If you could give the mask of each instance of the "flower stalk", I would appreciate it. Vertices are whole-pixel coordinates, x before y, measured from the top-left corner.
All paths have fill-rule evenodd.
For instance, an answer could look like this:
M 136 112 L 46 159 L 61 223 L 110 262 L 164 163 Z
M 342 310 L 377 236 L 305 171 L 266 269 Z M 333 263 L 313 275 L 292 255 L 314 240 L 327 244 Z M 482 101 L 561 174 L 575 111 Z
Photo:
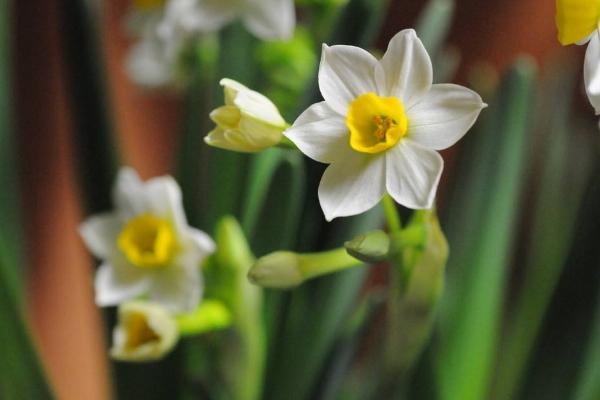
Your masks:
M 338 249 L 317 253 L 301 254 L 285 251 L 274 252 L 259 259 L 252 267 L 247 276 L 251 282 L 257 285 L 270 288 L 287 289 L 297 286 L 310 279 L 362 265 L 362 262 L 348 254 L 345 248 Z

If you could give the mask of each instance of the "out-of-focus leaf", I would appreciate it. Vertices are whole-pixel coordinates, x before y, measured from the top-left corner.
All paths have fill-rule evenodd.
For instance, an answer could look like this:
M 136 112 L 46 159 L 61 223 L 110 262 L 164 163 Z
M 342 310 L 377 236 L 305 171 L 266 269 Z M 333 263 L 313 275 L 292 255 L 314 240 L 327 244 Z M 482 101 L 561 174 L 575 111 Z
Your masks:
M 494 391 L 494 399 L 509 400 L 517 396 L 532 351 L 547 309 L 561 274 L 574 239 L 574 230 L 585 187 L 591 171 L 591 147 L 587 140 L 581 142 L 573 130 L 569 120 L 572 98 L 564 93 L 574 93 L 575 68 L 561 68 L 550 73 L 542 86 L 543 90 L 540 99 L 538 133 L 538 153 L 542 155 L 541 176 L 534 179 L 540 183 L 529 240 L 523 283 L 514 307 L 507 312 L 507 328 L 502 349 L 499 353 L 498 367 Z
M 0 363 L 0 398 L 8 400 L 31 399 L 38 399 L 42 400 L 54 398 L 36 354 L 28 329 L 23 317 L 23 312 L 15 295 L 14 288 L 10 288 L 11 280 L 6 273 L 12 266 L 13 270 L 15 265 L 7 264 L 3 259 L 0 263 L 0 351 L 2 355 Z
M 276 343 L 277 355 L 269 369 L 267 384 L 269 399 L 277 399 L 283 392 L 291 400 L 311 398 L 315 385 L 343 325 L 357 299 L 358 294 L 368 270 L 361 268 L 347 271 L 319 279 L 304 285 L 292 294 L 282 330 L 278 335 L 279 339 Z M 381 225 L 382 221 L 381 211 L 377 208 L 360 216 L 346 219 L 335 226 L 330 232 L 330 240 L 325 240 L 324 245 L 328 248 L 339 246 L 345 241 L 362 232 Z
M 203 137 L 214 127 L 208 116 L 214 105 L 215 97 L 221 99 L 222 95 L 215 95 L 219 89 L 216 83 L 216 65 L 219 52 L 218 41 L 214 35 L 206 35 L 198 41 L 190 55 L 189 68 L 191 75 L 189 87 L 186 94 L 184 115 L 180 138 L 180 145 L 178 151 L 178 169 L 177 173 L 182 190 L 184 206 L 189 222 L 195 226 L 210 232 L 212 227 L 207 220 L 207 203 L 209 199 L 209 176 L 208 157 L 211 149 L 203 141 Z
M 451 252 L 448 268 L 447 295 L 443 302 L 439 337 L 437 374 L 439 379 L 438 394 L 441 399 L 477 400 L 485 398 L 493 371 L 492 367 L 495 360 L 502 302 L 522 188 L 523 169 L 528 147 L 527 134 L 532 111 L 531 107 L 535 69 L 531 60 L 522 58 L 512 67 L 501 86 L 497 98 L 489 108 L 484 131 L 473 131 L 470 135 L 480 135 L 478 145 L 470 150 L 468 163 L 464 164 L 466 174 L 457 176 L 457 191 L 447 211 L 448 218 L 446 226 Z
M 207 199 L 204 209 L 203 216 L 204 224 L 210 231 L 220 217 L 227 215 L 239 215 L 247 168 L 249 155 L 212 148 L 208 152 L 208 162 L 207 169 L 210 174 L 206 193 Z M 247 32 L 239 22 L 224 29 L 220 36 L 220 48 L 216 82 L 223 78 L 233 79 L 255 90 L 260 90 L 255 84 L 257 73 L 255 68 L 254 57 L 257 40 Z M 215 108 L 223 102 L 223 97 L 215 96 L 212 107 Z M 201 136 L 209 132 L 200 132 Z M 207 118 L 207 113 L 201 116 Z
M 280 249 L 292 249 L 297 238 L 297 234 L 305 192 L 305 168 L 301 153 L 275 148 L 263 152 L 252 159 L 247 184 L 247 190 L 244 196 L 244 208 L 242 212 L 242 225 L 251 242 L 254 252 L 259 255 Z M 265 320 L 268 342 L 275 335 L 281 320 L 281 312 L 284 294 L 279 291 L 271 290 L 265 290 Z
M 22 268 L 22 254 L 20 212 L 18 205 L 19 189 L 16 176 L 17 166 L 15 156 L 16 150 L 12 116 L 14 111 L 11 99 L 11 36 L 12 2 L 0 2 L 0 184 L 2 188 L 0 196 L 0 279 L 0 398 L 8 400 L 29 399 L 39 399 L 44 400 L 54 398 L 35 351 L 25 319 L 21 301 L 22 285 L 20 272 Z
M 67 82 L 70 95 L 70 104 L 72 108 L 75 123 L 74 136 L 77 147 L 77 170 L 83 190 L 84 204 L 88 212 L 93 213 L 107 211 L 111 206 L 111 188 L 116 169 L 116 157 L 114 153 L 112 130 L 107 104 L 107 96 L 104 90 L 106 86 L 101 69 L 104 64 L 101 57 L 100 38 L 96 22 L 98 16 L 93 8 L 85 0 L 69 0 L 60 8 L 62 12 L 63 40 L 65 44 L 65 57 L 68 74 Z
M 585 356 L 583 365 L 581 369 L 580 376 L 573 398 L 575 400 L 594 400 L 600 398 L 600 300 L 599 298 L 596 308 L 595 322 L 589 336 L 589 342 Z
M 263 297 L 261 288 L 250 283 L 247 278 L 247 272 L 254 261 L 254 257 L 245 238 L 241 227 L 233 217 L 223 217 L 217 225 L 215 237 L 217 244 L 217 251 L 212 257 L 219 274 L 226 275 L 228 283 L 221 299 L 228 307 L 232 314 L 232 331 L 222 350 L 220 362 L 227 390 L 231 393 L 232 398 L 242 400 L 258 400 L 262 398 L 262 390 L 266 347 L 262 315 Z
M 379 390 L 378 398 L 396 398 L 407 390 L 407 383 L 415 363 L 419 358 L 430 336 L 439 300 L 443 292 L 445 276 L 445 269 L 448 256 L 448 244 L 439 224 L 436 213 L 429 210 L 421 210 L 415 212 L 405 231 L 423 231 L 413 245 L 405 244 L 399 235 L 392 236 L 392 254 L 391 278 L 387 306 L 387 326 L 383 350 L 384 372 Z
M 302 156 L 299 152 L 274 148 L 263 152 L 251 160 L 247 184 L 247 190 L 244 196 L 244 208 L 242 214 L 242 225 L 252 244 L 252 248 L 258 256 L 279 249 L 290 249 L 296 239 L 296 234 L 300 221 L 300 215 L 305 192 L 305 171 Z
M 416 31 L 418 35 L 431 57 L 436 58 L 440 53 L 445 42 L 454 14 L 455 5 L 453 0 L 430 0 L 424 10 L 420 15 L 416 25 Z

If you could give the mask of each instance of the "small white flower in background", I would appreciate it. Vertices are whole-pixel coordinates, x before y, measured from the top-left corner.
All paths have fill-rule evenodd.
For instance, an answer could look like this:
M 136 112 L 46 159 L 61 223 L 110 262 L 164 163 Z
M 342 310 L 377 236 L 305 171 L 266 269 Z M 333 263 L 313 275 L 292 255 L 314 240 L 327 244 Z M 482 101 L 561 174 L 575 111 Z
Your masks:
M 269 40 L 284 40 L 292 37 L 295 26 L 295 10 L 293 0 L 170 0 L 166 6 L 165 15 L 160 28 L 162 35 L 171 36 L 181 34 L 181 32 L 194 33 L 202 33 L 215 32 L 236 19 L 240 18 L 248 30 L 260 39 Z
M 249 31 L 263 40 L 282 40 L 292 38 L 295 27 L 295 12 L 293 0 L 135 0 L 132 5 L 132 9 L 126 21 L 127 30 L 133 36 L 139 39 L 134 45 L 127 58 L 126 69 L 129 76 L 138 85 L 152 89 L 170 86 L 178 86 L 185 81 L 180 68 L 181 56 L 190 40 L 200 34 L 215 32 L 236 19 L 241 19 Z
M 172 36 L 168 37 L 160 35 L 159 28 L 162 24 L 164 16 L 166 2 L 162 0 L 137 0 L 133 2 L 131 10 L 126 20 L 126 30 L 137 40 L 132 46 L 126 58 L 125 65 L 126 72 L 132 81 L 140 86 L 150 89 L 156 89 L 171 86 L 176 87 L 181 83 L 180 66 L 181 55 L 185 49 L 188 38 L 184 35 Z
M 586 92 L 591 103 L 595 110 L 596 115 L 600 115 L 600 5 L 598 0 L 557 0 L 556 5 L 556 23 L 558 30 L 558 37 L 561 44 L 566 46 L 572 44 L 583 45 L 588 44 L 584 64 L 584 76 Z
M 202 285 L 200 273 L 200 262 L 213 251 L 216 245 L 208 235 L 188 225 L 183 209 L 180 189 L 174 179 L 169 176 L 154 178 L 142 183 L 136 172 L 130 168 L 121 168 L 113 192 L 114 212 L 92 216 L 81 224 L 80 232 L 89 250 L 97 257 L 103 261 L 96 274 L 95 282 L 96 302 L 99 306 L 112 306 L 146 294 L 151 301 L 159 303 L 172 312 L 192 312 L 201 299 Z
M 125 66 L 127 73 L 132 81 L 141 86 L 149 89 L 153 89 L 171 86 L 178 86 L 180 79 L 179 75 L 180 65 L 180 55 L 183 50 L 184 43 L 170 42 L 164 40 L 151 33 L 149 33 L 140 39 L 131 49 L 127 56 Z
M 249 89 L 243 85 L 230 79 L 223 79 L 219 82 L 224 88 L 225 105 L 211 112 L 210 117 L 218 126 L 206 136 L 204 140 L 208 145 L 234 151 L 245 152 L 256 152 L 278 144 L 282 138 L 282 133 L 287 126 L 285 121 L 274 104 L 265 96 Z
M 319 188 L 319 200 L 327 220 L 359 214 L 375 206 L 387 191 L 398 203 L 413 209 L 427 209 L 432 207 L 443 166 L 443 160 L 436 150 L 446 149 L 458 141 L 475 122 L 481 110 L 486 106 L 478 94 L 466 88 L 451 84 L 432 84 L 432 63 L 424 47 L 413 30 L 403 30 L 391 40 L 383 58 L 378 60 L 365 50 L 351 46 L 324 46 L 319 72 L 319 86 L 325 101 L 313 105 L 306 110 L 284 134 L 306 155 L 320 162 L 331 164 L 324 173 Z
M 113 344 L 110 351 L 111 357 L 118 360 L 138 362 L 159 360 L 169 353 L 175 346 L 179 338 L 178 326 L 174 317 L 163 307 L 157 304 L 138 301 L 134 301 L 121 304 L 118 311 L 118 324 L 113 331 Z

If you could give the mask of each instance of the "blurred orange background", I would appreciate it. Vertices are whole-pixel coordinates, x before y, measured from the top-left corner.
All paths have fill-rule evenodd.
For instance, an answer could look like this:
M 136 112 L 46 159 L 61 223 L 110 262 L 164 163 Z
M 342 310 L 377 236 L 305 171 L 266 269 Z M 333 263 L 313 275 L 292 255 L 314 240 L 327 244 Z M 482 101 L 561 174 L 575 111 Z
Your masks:
M 77 234 L 77 227 L 83 216 L 74 168 L 72 136 L 73 116 L 70 112 L 70 95 L 66 86 L 60 19 L 66 3 L 56 0 L 34 2 L 14 2 L 14 50 L 15 99 L 24 215 L 26 219 L 29 304 L 32 326 L 44 360 L 59 399 L 105 399 L 111 397 L 104 330 L 100 314 L 94 304 L 92 283 L 93 265 Z M 144 178 L 170 172 L 173 166 L 177 130 L 182 102 L 177 96 L 145 92 L 132 84 L 124 73 L 123 62 L 129 43 L 122 29 L 122 20 L 129 7 L 128 0 L 102 1 L 101 26 L 110 104 L 123 162 L 136 168 Z M 487 0 L 458 0 L 456 16 L 449 42 L 461 49 L 463 64 L 459 77 L 464 75 L 469 65 L 485 60 L 503 69 L 520 53 L 529 53 L 542 62 L 557 53 L 571 51 L 581 57 L 581 49 L 563 49 L 557 44 L 554 22 L 554 2 L 545 0 Z M 425 1 L 398 1 L 392 2 L 380 43 L 384 44 L 396 31 L 412 25 Z

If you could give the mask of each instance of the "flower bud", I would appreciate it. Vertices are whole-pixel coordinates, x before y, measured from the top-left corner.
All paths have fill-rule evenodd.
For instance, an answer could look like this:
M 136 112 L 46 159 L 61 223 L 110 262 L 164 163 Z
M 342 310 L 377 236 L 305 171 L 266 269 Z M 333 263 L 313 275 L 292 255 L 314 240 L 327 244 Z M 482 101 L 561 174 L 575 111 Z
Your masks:
M 345 243 L 345 247 L 350 255 L 366 263 L 375 263 L 387 260 L 388 255 L 390 248 L 390 238 L 386 232 L 379 230 L 375 230 L 361 235 Z
M 210 117 L 216 124 L 216 128 L 207 135 L 204 140 L 209 145 L 223 149 L 241 152 L 256 152 L 277 145 L 282 139 L 282 132 L 286 129 L 287 124 L 274 104 L 265 96 L 249 89 L 243 85 L 230 79 L 222 79 L 220 83 L 224 88 L 225 100 L 225 105 L 211 112 Z
M 285 289 L 296 286 L 302 283 L 304 279 L 300 269 L 300 259 L 296 253 L 284 251 L 279 251 L 260 258 L 253 266 L 248 274 L 249 280 L 253 283 L 264 287 Z
M 251 282 L 257 285 L 265 287 L 284 289 L 297 286 L 307 280 L 362 265 L 362 262 L 348 254 L 344 248 L 341 248 L 318 253 L 311 253 L 301 254 L 285 251 L 274 252 L 257 260 L 248 273 L 248 277 Z
M 139 301 L 134 301 L 120 304 L 118 312 L 118 323 L 113 332 L 113 345 L 110 351 L 111 357 L 119 361 L 142 362 L 159 360 L 169 353 L 175 346 L 179 337 L 177 324 L 173 316 L 164 308 L 158 304 Z

